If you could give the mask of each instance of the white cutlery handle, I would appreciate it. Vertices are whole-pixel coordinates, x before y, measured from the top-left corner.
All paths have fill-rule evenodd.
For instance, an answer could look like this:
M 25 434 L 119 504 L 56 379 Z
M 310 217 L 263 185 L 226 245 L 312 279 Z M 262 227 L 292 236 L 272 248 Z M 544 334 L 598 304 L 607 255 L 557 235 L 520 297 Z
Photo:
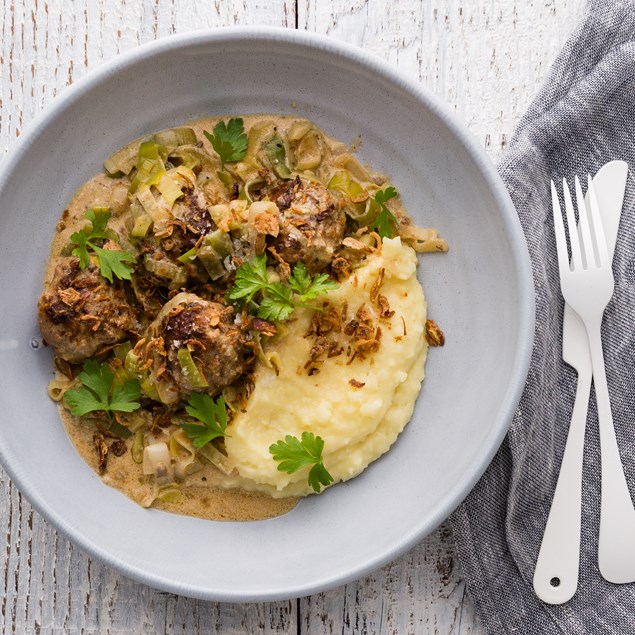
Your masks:
M 581 522 L 581 489 L 585 433 L 592 374 L 583 371 L 578 377 L 576 394 L 569 431 L 554 495 L 534 572 L 533 583 L 536 595 L 542 600 L 550 604 L 562 604 L 572 598 L 576 591 L 578 582 Z
M 594 382 L 597 402 L 601 450 L 601 469 L 602 475 L 600 525 L 598 552 L 598 566 L 603 577 L 611 583 L 628 583 L 635 582 L 635 511 L 624 473 L 614 428 L 605 370 L 601 340 L 600 321 L 594 324 L 586 324 L 592 361 Z

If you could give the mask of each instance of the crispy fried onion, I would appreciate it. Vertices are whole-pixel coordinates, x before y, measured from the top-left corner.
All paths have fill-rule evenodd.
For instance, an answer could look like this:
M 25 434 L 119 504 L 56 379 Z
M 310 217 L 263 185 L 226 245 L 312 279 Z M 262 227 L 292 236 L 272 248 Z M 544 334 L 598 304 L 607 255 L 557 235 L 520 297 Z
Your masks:
M 95 433 L 93 436 L 93 444 L 95 449 L 97 453 L 98 461 L 98 468 L 99 474 L 103 475 L 105 472 L 107 467 L 108 455 L 109 448 L 106 442 L 103 434 L 99 433 Z
M 420 253 L 433 252 L 448 252 L 448 244 L 444 239 L 440 238 L 437 230 L 430 228 L 423 228 L 408 224 L 400 226 L 400 235 L 404 243 L 410 246 L 416 251 Z
M 376 315 L 382 316 L 382 311 L 376 314 L 364 304 L 360 306 L 352 319 L 347 319 L 348 307 L 346 302 L 339 309 L 325 301 L 323 305 L 323 312 L 315 313 L 305 337 L 315 336 L 315 340 L 309 354 L 309 358 L 301 370 L 307 371 L 309 375 L 317 374 L 325 360 L 343 354 L 347 355 L 347 365 L 357 358 L 362 360 L 379 349 L 382 332 L 381 327 L 376 324 Z M 379 298 L 384 296 L 378 294 L 378 302 L 382 302 Z

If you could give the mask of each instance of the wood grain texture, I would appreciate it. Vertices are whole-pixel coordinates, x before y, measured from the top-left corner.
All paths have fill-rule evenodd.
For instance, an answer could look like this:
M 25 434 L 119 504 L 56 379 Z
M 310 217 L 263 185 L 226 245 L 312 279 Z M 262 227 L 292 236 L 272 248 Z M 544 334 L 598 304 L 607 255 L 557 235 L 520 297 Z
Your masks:
M 299 26 L 356 44 L 379 55 L 416 79 L 448 103 L 496 159 L 505 148 L 515 125 L 542 81 L 548 68 L 584 8 L 584 0 L 547 0 L 543 2 L 507 0 L 425 0 L 418 2 L 399 0 L 387 3 L 380 0 L 300 0 L 298 10 Z
M 371 50 L 420 81 L 452 106 L 495 160 L 505 151 L 510 135 L 583 7 L 583 0 L 546 0 L 540 3 L 517 0 L 393 0 L 288 0 L 0 0 L 0 149 L 4 155 L 25 127 L 59 91 L 90 69 L 124 51 L 155 38 L 205 27 L 238 24 L 276 25 L 325 33 Z M 445 525 L 399 559 L 371 575 L 335 590 L 294 601 L 234 605 L 199 601 L 156 591 L 131 581 L 90 558 L 54 530 L 26 502 L 4 472 L 0 471 L 0 552 L 4 554 L 0 576 L 0 633 L 41 633 L 307 633 L 406 633 L 452 635 L 483 634 L 457 565 L 449 529 Z

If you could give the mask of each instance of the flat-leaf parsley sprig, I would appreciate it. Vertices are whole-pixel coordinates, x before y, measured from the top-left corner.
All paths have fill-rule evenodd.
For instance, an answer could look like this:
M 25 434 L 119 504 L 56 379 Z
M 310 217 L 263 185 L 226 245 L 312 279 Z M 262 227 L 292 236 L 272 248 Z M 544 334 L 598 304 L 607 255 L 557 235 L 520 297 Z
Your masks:
M 226 125 L 224 121 L 219 121 L 214 128 L 213 135 L 206 131 L 203 133 L 219 156 L 221 161 L 221 169 L 224 169 L 225 163 L 239 161 L 244 158 L 247 152 L 248 144 L 248 138 L 244 131 L 244 123 L 242 118 L 231 118 Z
M 301 434 L 301 440 L 291 435 L 286 435 L 284 441 L 280 440 L 269 447 L 269 451 L 272 455 L 274 460 L 280 462 L 277 470 L 293 474 L 304 467 L 311 466 L 308 476 L 308 483 L 317 494 L 321 491 L 321 486 L 327 486 L 333 482 L 333 478 L 323 464 L 322 455 L 324 444 L 323 438 L 306 431 Z
M 64 394 L 64 400 L 73 415 L 80 417 L 92 412 L 104 411 L 109 420 L 109 431 L 124 437 L 130 436 L 130 431 L 125 427 L 121 425 L 110 415 L 114 412 L 131 412 L 140 408 L 140 385 L 136 379 L 125 381 L 122 385 L 114 384 L 114 376 L 107 363 L 101 364 L 93 359 L 86 359 L 83 364 L 83 369 L 79 375 L 81 387 L 69 390 Z
M 71 251 L 72 255 L 79 258 L 81 270 L 90 265 L 90 256 L 89 249 L 97 256 L 101 275 L 113 283 L 113 275 L 120 279 L 130 280 L 133 269 L 128 263 L 135 263 L 136 261 L 133 255 L 126 251 L 105 249 L 94 242 L 110 238 L 106 230 L 107 223 L 111 216 L 110 212 L 104 208 L 94 208 L 86 211 L 84 216 L 89 220 L 90 225 L 72 234 L 70 238 L 71 242 L 76 247 Z
M 312 277 L 307 272 L 305 265 L 301 263 L 296 264 L 290 277 L 286 282 L 280 281 L 270 282 L 267 272 L 266 255 L 255 256 L 252 261 L 244 263 L 237 269 L 233 287 L 229 290 L 227 296 L 230 301 L 241 301 L 247 303 L 255 314 L 262 319 L 276 321 L 283 321 L 288 319 L 296 307 L 303 307 L 315 310 L 321 310 L 321 308 L 306 303 L 338 287 L 337 283 L 331 280 L 327 274 L 322 273 Z
M 380 206 L 380 210 L 372 223 L 372 226 L 382 238 L 393 238 L 396 234 L 398 223 L 397 219 L 394 215 L 388 208 L 385 203 L 389 200 L 397 196 L 397 192 L 394 187 L 390 186 L 382 190 L 378 190 L 372 199 Z
M 189 399 L 186 411 L 190 416 L 200 421 L 204 425 L 194 424 L 181 424 L 181 426 L 191 441 L 193 446 L 197 448 L 201 448 L 217 438 L 226 436 L 227 422 L 227 412 L 224 398 L 221 396 L 215 401 L 208 395 L 204 393 L 193 393 Z

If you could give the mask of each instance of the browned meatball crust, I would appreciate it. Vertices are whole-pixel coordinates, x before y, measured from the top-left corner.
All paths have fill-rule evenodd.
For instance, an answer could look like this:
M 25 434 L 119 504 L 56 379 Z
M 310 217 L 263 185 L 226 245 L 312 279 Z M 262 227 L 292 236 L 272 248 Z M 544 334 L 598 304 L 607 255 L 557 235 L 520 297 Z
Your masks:
M 278 236 L 271 243 L 281 258 L 291 265 L 301 262 L 305 264 L 309 273 L 314 274 L 324 269 L 331 263 L 334 253 L 339 246 L 344 236 L 346 221 L 346 215 L 341 202 L 334 194 L 324 187 L 296 176 L 295 179 L 275 188 L 270 195 L 280 211 L 280 227 Z
M 251 368 L 254 358 L 253 344 L 248 340 L 246 329 L 236 323 L 234 308 L 220 303 L 206 301 L 202 300 L 177 306 L 163 319 L 161 331 L 167 357 L 167 368 L 179 389 L 187 393 L 193 390 L 205 391 L 213 396 L 234 382 Z M 189 378 L 182 368 L 178 358 L 178 351 L 183 348 L 188 348 L 197 367 L 207 383 L 207 387 L 193 387 Z
M 207 278 L 201 265 L 197 261 L 187 264 L 178 261 L 179 257 L 194 247 L 201 237 L 213 231 L 216 227 L 209 214 L 203 194 L 199 191 L 188 192 L 177 205 L 178 215 L 170 225 L 166 235 L 156 236 L 150 232 L 147 236 L 140 240 L 138 245 L 141 252 L 140 267 L 133 276 L 132 288 L 146 316 L 154 318 L 166 300 L 162 295 L 164 289 L 174 290 L 182 287 L 189 283 L 202 282 Z
M 194 190 L 185 194 L 183 198 L 178 201 L 173 210 L 175 220 L 168 237 L 160 239 L 164 249 L 171 252 L 174 257 L 178 257 L 195 246 L 200 237 L 213 231 L 216 227 L 207 209 L 207 202 L 203 193 L 199 190 Z
M 85 358 L 90 357 L 106 346 L 114 344 L 126 338 L 130 332 L 138 328 L 138 324 L 135 312 L 129 304 L 124 291 L 118 284 L 112 285 L 100 275 L 98 267 L 92 263 L 82 271 L 78 257 L 64 257 L 55 269 L 52 281 L 46 287 L 38 303 L 38 316 L 40 329 L 45 341 L 49 344 L 57 356 L 72 363 L 79 363 Z

